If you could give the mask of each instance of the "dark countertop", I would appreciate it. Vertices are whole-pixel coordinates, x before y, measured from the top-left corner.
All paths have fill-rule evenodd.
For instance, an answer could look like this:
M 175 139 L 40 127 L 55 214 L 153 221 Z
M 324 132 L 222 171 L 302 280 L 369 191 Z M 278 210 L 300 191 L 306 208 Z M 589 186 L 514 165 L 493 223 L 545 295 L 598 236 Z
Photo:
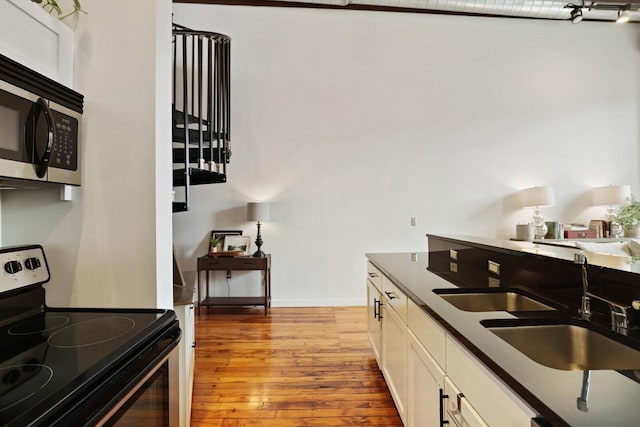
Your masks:
M 624 371 L 629 377 L 618 371 L 606 370 L 591 370 L 590 390 L 588 401 L 589 408 L 587 413 L 577 410 L 576 401 L 581 392 L 583 371 L 567 371 L 548 368 L 531 360 L 485 328 L 479 322 L 484 319 L 506 319 L 515 317 L 505 312 L 486 312 L 476 313 L 459 310 L 432 292 L 435 288 L 456 288 L 457 286 L 427 270 L 428 253 L 419 253 L 416 261 L 412 261 L 412 253 L 382 253 L 378 254 L 366 254 L 367 258 L 426 312 L 442 324 L 445 329 L 496 374 L 510 389 L 553 425 L 592 426 L 631 426 L 640 424 L 640 371 Z M 501 241 L 498 245 L 507 250 L 544 250 L 529 242 L 517 242 Z M 571 261 L 575 250 L 552 247 L 551 251 L 559 258 Z M 496 247 L 496 240 L 473 238 L 476 243 Z
M 186 305 L 191 304 L 194 302 L 195 291 L 194 287 L 182 286 L 177 285 L 173 285 L 173 298 L 174 306 Z

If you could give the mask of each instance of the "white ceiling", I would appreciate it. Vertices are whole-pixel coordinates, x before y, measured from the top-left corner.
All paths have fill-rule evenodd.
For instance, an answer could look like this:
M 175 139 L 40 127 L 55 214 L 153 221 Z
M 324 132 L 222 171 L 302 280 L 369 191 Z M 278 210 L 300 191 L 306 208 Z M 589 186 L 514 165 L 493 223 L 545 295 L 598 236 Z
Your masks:
M 616 21 L 618 14 L 618 10 L 626 5 L 630 10 L 631 21 L 640 21 L 640 3 L 627 3 L 623 0 L 585 1 L 576 0 L 572 1 L 566 0 L 276 0 L 291 3 L 301 3 L 338 6 L 367 6 L 389 8 L 404 8 L 424 10 L 445 11 L 472 14 L 490 15 L 565 20 L 569 21 L 572 4 L 580 7 L 585 20 L 593 20 Z

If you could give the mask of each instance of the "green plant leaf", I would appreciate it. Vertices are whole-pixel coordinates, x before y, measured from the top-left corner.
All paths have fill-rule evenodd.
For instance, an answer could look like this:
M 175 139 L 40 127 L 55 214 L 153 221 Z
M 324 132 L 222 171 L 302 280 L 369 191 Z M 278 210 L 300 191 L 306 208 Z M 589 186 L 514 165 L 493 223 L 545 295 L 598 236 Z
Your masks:
M 624 205 L 619 208 L 617 214 L 617 222 L 624 227 L 634 226 L 640 224 L 640 202 L 632 195 L 627 205 Z
M 80 0 L 73 0 L 73 11 L 64 15 L 62 9 L 58 4 L 56 0 L 44 0 L 44 5 L 42 0 L 30 0 L 33 2 L 42 6 L 49 13 L 58 15 L 58 19 L 62 20 L 68 17 L 81 12 L 87 15 L 87 12 L 83 10 L 81 5 Z

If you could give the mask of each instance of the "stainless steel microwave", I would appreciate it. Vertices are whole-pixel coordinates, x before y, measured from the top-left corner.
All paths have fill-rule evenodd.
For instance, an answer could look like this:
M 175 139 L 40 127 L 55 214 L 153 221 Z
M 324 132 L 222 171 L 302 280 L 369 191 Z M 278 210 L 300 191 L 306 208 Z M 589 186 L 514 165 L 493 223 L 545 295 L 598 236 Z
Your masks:
M 15 184 L 41 182 L 76 185 L 81 185 L 80 144 L 83 98 L 80 94 L 1 55 L 0 56 L 0 185 L 7 186 L 7 182 Z

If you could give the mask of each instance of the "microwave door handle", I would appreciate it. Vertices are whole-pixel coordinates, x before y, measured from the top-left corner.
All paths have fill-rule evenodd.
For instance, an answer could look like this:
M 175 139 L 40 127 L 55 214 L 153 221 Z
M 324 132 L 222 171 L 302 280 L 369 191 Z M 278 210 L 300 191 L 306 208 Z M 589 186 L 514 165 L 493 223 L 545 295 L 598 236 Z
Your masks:
M 39 178 L 43 178 L 46 175 L 50 161 L 54 142 L 54 121 L 52 113 L 47 103 L 43 98 L 39 98 L 37 103 L 41 110 L 46 121 L 47 129 L 47 139 L 44 151 L 39 160 L 38 158 L 34 159 L 36 163 L 36 174 Z M 35 144 L 36 133 L 34 128 L 34 139 L 33 143 Z M 36 119 L 37 121 L 37 114 Z

